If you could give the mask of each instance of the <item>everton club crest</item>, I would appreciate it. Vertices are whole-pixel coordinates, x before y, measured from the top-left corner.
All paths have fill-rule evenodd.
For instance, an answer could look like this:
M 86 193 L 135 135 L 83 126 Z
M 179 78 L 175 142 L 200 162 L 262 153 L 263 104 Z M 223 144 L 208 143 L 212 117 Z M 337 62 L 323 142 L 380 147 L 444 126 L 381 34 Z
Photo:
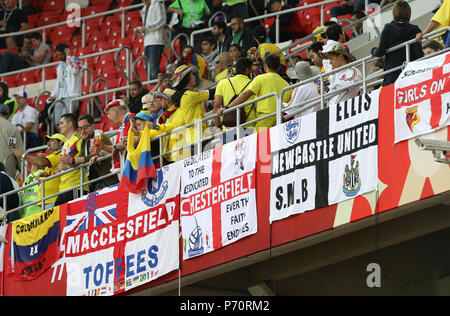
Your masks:
M 360 190 L 361 186 L 361 181 L 359 171 L 359 163 L 356 159 L 356 155 L 351 155 L 350 164 L 345 166 L 345 172 L 343 178 L 343 191 L 346 196 L 351 197 L 357 195 Z M 356 165 L 355 163 L 356 160 Z
M 286 138 L 286 139 L 290 144 L 294 144 L 296 141 L 299 135 L 300 129 L 300 118 L 297 118 L 292 120 L 285 123 L 284 126 L 284 130 Z
M 167 192 L 168 188 L 168 182 L 164 181 L 164 177 L 163 173 L 168 171 L 168 167 L 166 166 L 157 170 L 157 176 L 149 181 L 148 180 L 148 185 L 147 189 L 142 189 L 142 195 L 141 199 L 147 206 L 152 207 L 159 205 L 160 201 L 163 199 Z

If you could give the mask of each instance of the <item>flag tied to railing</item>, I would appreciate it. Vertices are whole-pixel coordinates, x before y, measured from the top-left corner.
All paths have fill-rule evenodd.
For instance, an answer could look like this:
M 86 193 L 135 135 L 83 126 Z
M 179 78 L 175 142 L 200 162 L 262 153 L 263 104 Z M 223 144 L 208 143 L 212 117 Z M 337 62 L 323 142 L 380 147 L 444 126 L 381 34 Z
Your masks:
M 150 131 L 147 125 L 146 125 L 139 142 L 137 148 L 134 148 L 134 131 L 130 128 L 128 133 L 127 150 L 127 157 L 125 163 L 124 168 L 119 186 L 121 189 L 137 194 L 141 193 L 142 189 L 147 187 L 148 180 L 156 176 L 156 171 L 151 153 L 151 143 L 150 145 L 151 138 Z

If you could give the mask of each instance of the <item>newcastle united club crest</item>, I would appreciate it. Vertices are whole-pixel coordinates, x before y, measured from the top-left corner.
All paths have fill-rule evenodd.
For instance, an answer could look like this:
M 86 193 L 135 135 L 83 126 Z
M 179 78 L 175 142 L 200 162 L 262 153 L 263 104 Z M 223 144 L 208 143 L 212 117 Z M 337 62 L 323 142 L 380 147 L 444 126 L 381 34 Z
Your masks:
M 300 118 L 297 118 L 292 120 L 285 123 L 284 126 L 284 130 L 287 142 L 291 143 L 289 144 L 294 144 L 296 141 L 299 135 L 300 129 Z
M 343 178 L 343 191 L 346 196 L 351 197 L 357 195 L 360 190 L 361 186 L 361 181 L 359 171 L 359 163 L 356 159 L 356 155 L 351 155 L 350 160 L 350 166 L 348 165 L 345 166 L 345 172 Z M 356 160 L 356 165 L 355 163 Z
M 163 199 L 167 192 L 168 188 L 168 182 L 164 181 L 164 177 L 163 173 L 168 171 L 168 166 L 161 168 L 157 170 L 157 176 L 150 181 L 148 181 L 148 185 L 147 189 L 142 190 L 142 195 L 141 199 L 147 206 L 152 207 L 159 205 L 160 201 Z

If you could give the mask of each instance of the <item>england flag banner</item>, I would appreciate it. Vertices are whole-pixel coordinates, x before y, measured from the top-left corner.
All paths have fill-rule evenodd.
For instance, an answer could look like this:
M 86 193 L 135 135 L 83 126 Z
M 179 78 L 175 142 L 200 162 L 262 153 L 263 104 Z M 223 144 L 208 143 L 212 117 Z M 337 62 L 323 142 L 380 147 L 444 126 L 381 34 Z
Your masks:
M 271 128 L 270 133 L 271 155 L 271 184 L 270 207 L 270 222 L 281 220 L 290 216 L 334 204 L 377 189 L 377 184 L 378 104 L 380 91 L 376 90 L 370 94 L 357 97 L 310 114 L 296 118 L 281 125 Z
M 189 158 L 184 160 L 181 181 L 181 200 L 180 204 L 182 237 L 183 241 L 183 256 L 184 260 L 210 252 L 257 232 L 257 221 L 255 187 L 256 150 L 257 146 L 257 133 L 239 140 Z
M 181 163 L 175 163 L 157 170 L 157 175 L 140 194 L 135 194 L 119 189 L 117 185 L 93 193 L 67 204 L 66 222 L 61 239 L 62 258 L 54 266 L 54 278 L 60 278 L 64 268 L 67 274 L 67 296 L 90 296 L 118 294 L 151 281 L 174 270 L 179 268 L 179 194 L 181 170 Z
M 450 125 L 450 53 L 446 53 L 438 56 L 420 61 L 409 62 L 395 83 L 395 143 L 412 138 L 416 136 L 427 134 Z

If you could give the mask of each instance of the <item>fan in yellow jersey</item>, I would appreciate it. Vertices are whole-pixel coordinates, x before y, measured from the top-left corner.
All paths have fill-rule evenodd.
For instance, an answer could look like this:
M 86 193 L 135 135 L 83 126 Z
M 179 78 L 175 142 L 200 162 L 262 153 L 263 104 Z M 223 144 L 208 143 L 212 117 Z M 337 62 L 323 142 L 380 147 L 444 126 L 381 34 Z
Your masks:
M 249 58 L 241 57 L 236 61 L 236 74 L 232 77 L 220 81 L 217 86 L 214 99 L 214 112 L 216 113 L 219 108 L 223 107 L 227 108 L 230 102 L 248 87 L 251 81 L 249 77 L 252 67 L 252 62 Z M 256 118 L 256 104 L 251 104 L 245 107 L 246 122 L 250 122 Z M 221 126 L 220 117 L 215 117 L 215 124 L 218 128 Z M 253 127 L 255 125 L 253 124 L 245 126 L 245 128 Z M 237 112 L 233 112 L 235 116 Z M 234 130 L 232 134 L 235 134 Z
M 439 9 L 434 15 L 431 19 L 425 30 L 421 33 L 418 33 L 416 36 L 417 41 L 421 42 L 423 35 L 425 35 L 436 29 L 440 29 L 445 27 L 450 26 L 450 0 L 445 0 Z M 445 48 L 448 48 L 450 45 L 450 32 L 446 32 L 447 36 L 445 42 Z
M 82 150 L 82 143 L 83 137 L 77 131 L 78 127 L 77 116 L 72 113 L 67 113 L 62 116 L 59 124 L 59 128 L 62 134 L 66 137 L 67 141 L 64 143 L 61 154 L 59 159 L 60 163 L 57 168 L 57 171 L 63 171 L 75 166 L 75 158 L 80 157 Z M 62 175 L 61 174 L 59 189 L 60 192 L 73 188 L 75 189 L 60 194 L 55 202 L 55 206 L 63 204 L 76 198 L 74 191 L 79 192 L 80 178 L 80 168 L 73 171 Z M 88 182 L 86 172 L 84 171 L 84 175 L 83 182 Z M 85 186 L 84 191 L 87 193 L 89 189 Z
M 189 124 L 204 118 L 205 112 L 203 102 L 212 99 L 214 93 L 208 90 L 204 91 L 200 91 L 192 90 L 196 85 L 193 73 L 194 69 L 183 64 L 174 71 L 175 79 L 172 85 L 176 92 L 172 97 L 173 104 L 179 108 L 173 114 L 168 122 L 154 126 L 163 133 L 171 131 L 176 128 Z M 167 150 L 170 151 L 183 147 L 189 144 L 193 144 L 199 137 L 196 126 L 192 126 L 183 131 L 171 134 Z M 191 156 L 191 148 L 187 147 L 166 156 L 167 161 L 170 162 L 181 160 L 187 157 Z M 202 125 L 202 132 L 206 125 L 206 121 Z
M 229 108 L 245 102 L 254 95 L 258 98 L 273 92 L 277 93 L 279 95 L 283 89 L 289 85 L 278 73 L 281 65 L 280 62 L 280 58 L 276 55 L 268 55 L 264 61 L 264 67 L 265 73 L 255 77 L 245 91 L 238 96 L 233 102 L 228 105 Z M 257 102 L 256 113 L 257 118 L 260 118 L 272 113 L 276 112 L 276 97 L 271 97 Z M 275 115 L 259 121 L 255 125 L 255 131 L 257 132 L 274 126 L 276 122 L 276 117 Z M 292 90 L 288 90 L 283 97 L 283 102 L 289 102 L 292 94 Z M 223 108 L 217 110 L 217 114 L 222 115 L 224 108 Z
M 59 159 L 63 145 L 66 141 L 66 137 L 63 135 L 58 133 L 51 136 L 46 136 L 48 147 L 51 153 L 44 157 L 27 154 L 20 150 L 14 148 L 13 152 L 16 157 L 26 159 L 26 161 L 44 170 L 45 171 L 38 175 L 38 178 L 48 177 L 54 175 L 57 167 L 60 163 Z M 55 194 L 59 192 L 60 177 L 57 177 L 53 179 L 45 182 L 44 191 L 44 198 Z M 57 198 L 55 197 L 45 200 L 45 205 L 44 209 L 52 208 Z M 40 184 L 38 190 L 38 200 L 42 199 L 42 184 Z

